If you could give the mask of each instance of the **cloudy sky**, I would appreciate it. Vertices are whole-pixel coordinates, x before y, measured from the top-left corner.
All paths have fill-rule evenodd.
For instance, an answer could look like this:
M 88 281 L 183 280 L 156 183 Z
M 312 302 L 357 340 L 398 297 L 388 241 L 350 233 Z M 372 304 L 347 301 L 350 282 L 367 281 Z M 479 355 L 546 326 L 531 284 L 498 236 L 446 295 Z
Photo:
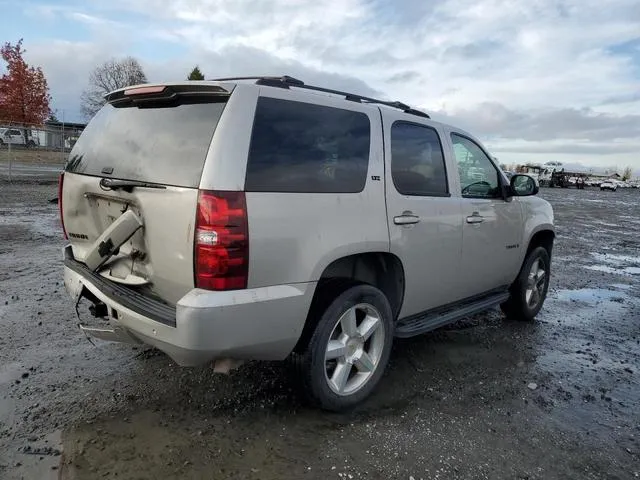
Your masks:
M 93 67 L 111 57 L 133 55 L 140 60 L 150 81 L 182 80 L 197 63 L 208 78 L 245 74 L 292 75 L 304 81 L 402 101 L 427 111 L 436 119 L 462 126 L 481 138 L 502 163 L 557 160 L 588 167 L 630 165 L 640 172 L 640 5 L 637 0 L 399 0 L 81 0 L 0 0 L 0 40 L 14 42 L 23 37 L 27 61 L 45 69 L 57 115 L 72 121 L 81 121 L 78 98 Z

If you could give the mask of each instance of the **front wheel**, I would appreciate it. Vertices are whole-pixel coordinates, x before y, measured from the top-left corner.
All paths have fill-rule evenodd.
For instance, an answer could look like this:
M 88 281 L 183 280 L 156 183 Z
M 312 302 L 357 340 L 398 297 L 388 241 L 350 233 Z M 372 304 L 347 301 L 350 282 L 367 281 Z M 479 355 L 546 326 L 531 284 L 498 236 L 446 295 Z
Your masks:
M 297 360 L 305 393 L 312 402 L 325 409 L 333 411 L 340 411 L 353 407 L 369 396 L 380 381 L 388 362 L 392 345 L 394 327 L 391 307 L 385 295 L 378 289 L 369 285 L 360 284 L 348 288 L 335 298 L 325 303 L 326 307 L 323 312 L 316 312 L 320 317 L 304 352 L 300 354 Z
M 550 276 L 550 257 L 548 251 L 542 247 L 538 247 L 529 252 L 520 272 L 516 280 L 511 287 L 511 296 L 508 301 L 501 305 L 503 312 L 510 318 L 518 320 L 532 321 L 541 309 L 547 294 Z

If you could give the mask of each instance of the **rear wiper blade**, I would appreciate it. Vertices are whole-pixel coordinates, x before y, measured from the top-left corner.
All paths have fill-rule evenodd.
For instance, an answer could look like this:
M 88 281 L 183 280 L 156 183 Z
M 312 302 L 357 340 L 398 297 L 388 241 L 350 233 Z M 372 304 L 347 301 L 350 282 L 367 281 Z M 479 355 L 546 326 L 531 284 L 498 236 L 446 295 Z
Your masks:
M 166 189 L 166 186 L 150 183 L 140 181 L 130 180 L 122 180 L 114 179 L 102 178 L 99 184 L 102 189 L 107 190 L 117 190 L 121 189 L 125 191 L 130 192 L 136 187 L 157 189 Z

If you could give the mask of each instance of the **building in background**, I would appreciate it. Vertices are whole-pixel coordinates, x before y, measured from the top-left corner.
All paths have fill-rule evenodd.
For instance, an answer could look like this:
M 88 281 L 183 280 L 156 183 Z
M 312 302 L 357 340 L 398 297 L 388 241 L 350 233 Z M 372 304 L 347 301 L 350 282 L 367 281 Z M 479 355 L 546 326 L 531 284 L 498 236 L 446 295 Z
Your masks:
M 0 122 L 0 130 L 4 131 L 19 132 L 19 135 L 14 135 L 13 141 L 8 139 L 3 143 L 11 143 L 16 146 L 25 146 L 29 148 L 38 148 L 48 150 L 71 150 L 87 124 L 52 121 L 47 121 L 44 125 L 34 126 Z

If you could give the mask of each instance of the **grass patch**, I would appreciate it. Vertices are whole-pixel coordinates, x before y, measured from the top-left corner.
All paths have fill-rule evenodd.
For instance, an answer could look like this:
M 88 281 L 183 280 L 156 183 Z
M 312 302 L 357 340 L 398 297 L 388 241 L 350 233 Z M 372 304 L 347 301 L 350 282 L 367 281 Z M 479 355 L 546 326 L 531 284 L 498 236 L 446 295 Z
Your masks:
M 35 148 L 29 149 L 13 147 L 12 145 L 11 154 L 11 160 L 16 163 L 35 164 L 60 165 L 64 165 L 68 157 L 69 153 L 65 152 L 50 150 L 46 150 Z M 9 152 L 7 147 L 3 146 L 0 150 L 0 162 L 7 164 L 9 163 Z

